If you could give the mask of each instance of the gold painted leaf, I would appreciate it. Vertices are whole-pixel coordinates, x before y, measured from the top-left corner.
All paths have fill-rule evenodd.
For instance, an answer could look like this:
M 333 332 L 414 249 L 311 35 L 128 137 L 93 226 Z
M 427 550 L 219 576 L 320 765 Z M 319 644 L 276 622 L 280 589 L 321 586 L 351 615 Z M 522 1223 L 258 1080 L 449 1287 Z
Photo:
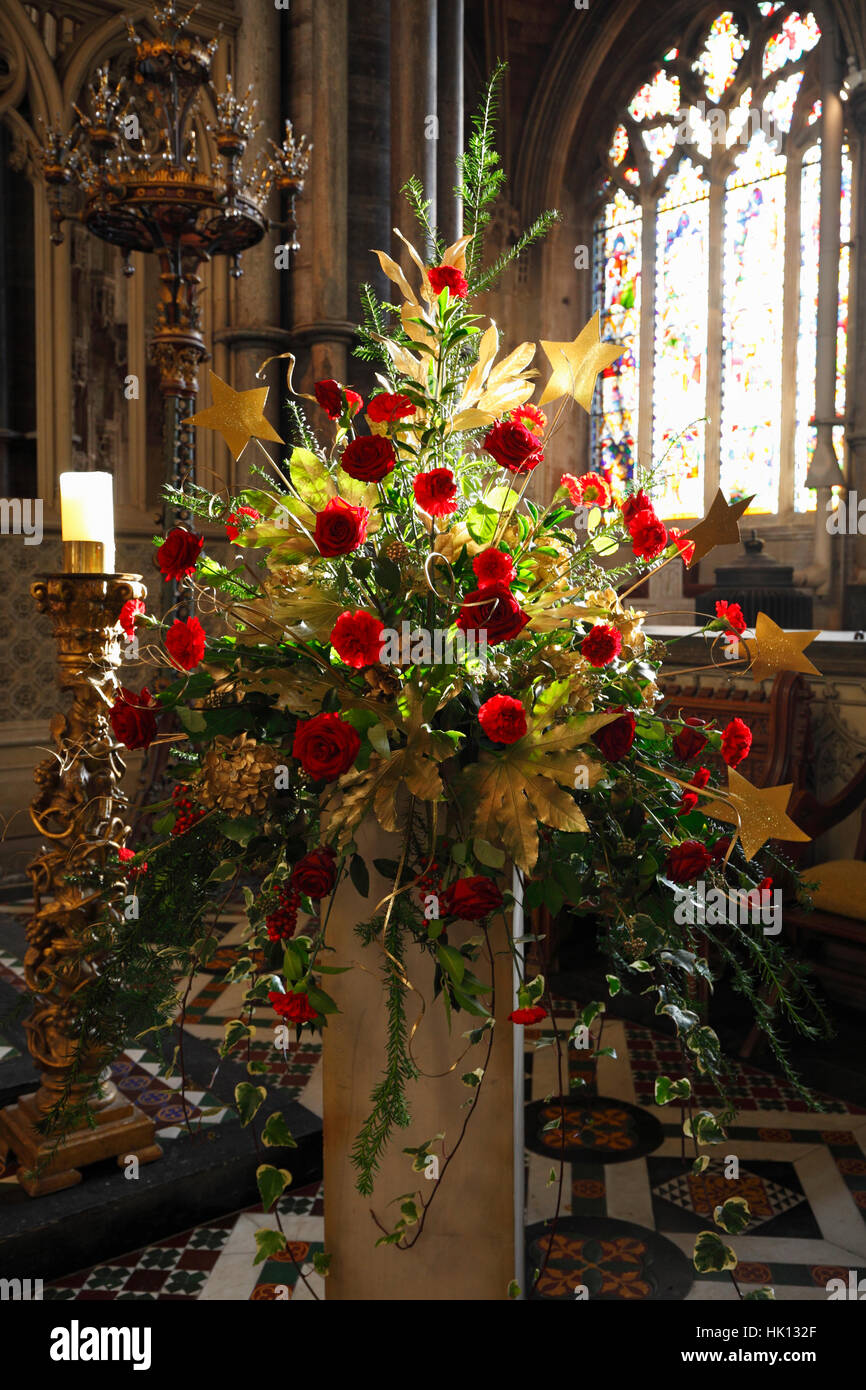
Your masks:
M 485 411 L 474 408 L 470 408 L 462 411 L 451 420 L 450 425 L 450 431 L 462 431 L 485 427 L 491 425 L 496 417 Z
M 375 249 L 374 254 L 378 257 L 381 267 L 386 276 L 399 288 L 404 298 L 412 304 L 418 304 L 417 297 L 413 292 L 399 264 L 383 251 Z
M 478 357 L 469 374 L 465 385 L 463 399 L 461 404 L 468 406 L 475 401 L 483 386 L 491 367 L 498 349 L 499 337 L 495 323 L 491 323 L 490 327 L 482 335 L 479 346 Z
M 465 254 L 467 246 L 472 239 L 471 234 L 463 236 L 445 250 L 440 264 L 455 266 L 461 273 L 465 272 L 466 261 Z
M 488 383 L 490 388 L 495 388 L 507 380 L 525 375 L 525 371 L 535 354 L 536 345 L 532 342 L 524 342 L 517 347 L 492 369 Z M 537 372 L 533 371 L 531 375 L 536 376 Z

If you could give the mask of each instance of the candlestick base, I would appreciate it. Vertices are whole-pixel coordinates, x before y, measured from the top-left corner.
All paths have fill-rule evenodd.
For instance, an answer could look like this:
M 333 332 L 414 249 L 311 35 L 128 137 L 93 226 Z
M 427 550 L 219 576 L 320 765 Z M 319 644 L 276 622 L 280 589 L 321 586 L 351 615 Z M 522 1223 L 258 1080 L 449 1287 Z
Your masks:
M 152 1121 L 132 1103 L 115 1094 L 104 1107 L 93 1107 L 91 1113 L 95 1128 L 88 1126 L 69 1132 L 60 1139 L 40 1133 L 36 1126 L 42 1115 L 35 1092 L 19 1099 L 17 1103 L 0 1111 L 0 1149 L 12 1150 L 19 1161 L 18 1181 L 30 1196 L 40 1196 L 75 1185 L 82 1180 L 81 1167 L 114 1157 L 121 1168 L 133 1157 L 141 1164 L 162 1157 L 162 1149 L 155 1143 L 155 1127 Z

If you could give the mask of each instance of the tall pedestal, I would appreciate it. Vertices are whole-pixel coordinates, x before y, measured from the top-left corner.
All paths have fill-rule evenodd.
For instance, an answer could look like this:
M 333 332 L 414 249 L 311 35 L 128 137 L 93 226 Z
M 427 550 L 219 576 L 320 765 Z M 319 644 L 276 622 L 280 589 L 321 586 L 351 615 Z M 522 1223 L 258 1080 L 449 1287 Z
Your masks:
M 514 1029 L 506 1019 L 512 1008 L 512 964 L 501 919 L 490 929 L 495 958 L 496 1019 L 493 1047 L 479 1098 L 456 1156 L 445 1172 L 419 1239 L 410 1250 L 374 1245 L 381 1234 L 372 1214 L 390 1231 L 401 1214 L 397 1199 L 418 1187 L 428 1199 L 436 1182 L 412 1170 L 410 1157 L 401 1151 L 445 1132 L 444 1151 L 450 1152 L 459 1137 L 473 1093 L 459 1078 L 484 1063 L 485 1043 L 473 1047 L 452 1072 L 435 1078 L 423 1075 L 409 1087 L 411 1126 L 395 1132 L 370 1198 L 359 1196 L 349 1153 L 369 1110 L 371 1091 L 381 1078 L 385 1063 L 386 1015 L 381 968 L 385 957 L 377 943 L 365 948 L 354 933 L 355 924 L 365 920 L 390 887 L 371 867 L 371 896 L 363 900 L 349 883 L 339 889 L 328 923 L 327 936 L 334 965 L 358 962 L 365 967 L 332 978 L 332 989 L 342 1013 L 330 1016 L 324 1032 L 324 1122 L 325 1247 L 332 1257 L 325 1295 L 332 1300 L 504 1300 L 514 1271 L 513 1061 Z M 463 1013 L 453 1015 L 450 1036 L 441 1000 L 432 998 L 433 962 L 414 947 L 406 955 L 406 976 L 422 992 L 428 1008 L 412 1043 L 415 1060 L 424 1073 L 446 1073 L 468 1043 L 462 1035 L 481 1021 Z M 365 826 L 358 837 L 359 849 L 370 867 L 374 857 L 396 857 L 392 838 Z M 449 941 L 454 945 L 481 933 L 478 923 L 449 929 Z M 409 1022 L 421 1011 L 418 995 L 408 992 Z M 487 962 L 479 958 L 474 971 L 486 979 Z

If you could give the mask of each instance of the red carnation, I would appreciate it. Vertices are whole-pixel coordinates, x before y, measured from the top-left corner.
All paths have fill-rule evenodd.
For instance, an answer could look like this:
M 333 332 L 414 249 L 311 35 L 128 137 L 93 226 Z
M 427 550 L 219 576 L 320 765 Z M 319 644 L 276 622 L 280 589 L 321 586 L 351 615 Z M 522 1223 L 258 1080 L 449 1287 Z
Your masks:
M 711 854 L 713 862 L 719 863 L 722 862 L 730 846 L 731 840 L 729 836 L 723 836 L 716 840 L 711 847 Z
M 468 635 L 485 631 L 487 643 L 493 645 L 513 639 L 521 632 L 529 620 L 529 615 L 524 614 L 513 594 L 505 585 L 492 584 L 470 592 L 465 596 L 456 621 L 457 628 Z
M 371 613 L 359 609 L 353 613 L 347 610 L 338 617 L 330 635 L 330 642 L 342 661 L 357 669 L 374 664 L 380 660 L 384 629 L 382 621 Z
M 491 879 L 483 875 L 476 875 L 458 879 L 443 890 L 439 898 L 440 913 L 445 917 L 453 917 L 468 921 L 481 920 L 502 907 L 504 899 L 498 885 Z
M 427 277 L 434 294 L 438 296 L 447 287 L 450 296 L 458 298 L 465 298 L 468 290 L 468 283 L 462 272 L 454 266 L 448 265 L 441 265 L 437 267 L 428 268 Z
M 386 437 L 375 435 L 358 437 L 350 441 L 343 452 L 340 462 L 342 468 L 351 478 L 368 483 L 378 483 L 394 470 L 396 458 L 392 442 Z
M 513 697 L 499 694 L 490 698 L 480 707 L 478 716 L 479 722 L 486 735 L 493 741 L 505 744 L 513 744 L 527 733 L 527 722 L 524 708 L 520 701 Z
M 384 422 L 393 423 L 415 414 L 417 408 L 407 395 L 399 393 L 381 393 L 370 400 L 367 410 L 367 415 L 371 422 L 378 423 Z
M 205 632 L 199 620 L 194 616 L 184 620 L 175 620 L 164 638 L 166 649 L 177 665 L 188 672 L 201 662 L 205 649 Z
M 144 600 L 132 598 L 126 601 L 121 610 L 118 620 L 119 625 L 128 639 L 132 641 L 135 635 L 135 619 L 146 612 L 146 606 Z
M 115 737 L 130 751 L 148 748 L 157 732 L 155 712 L 158 707 L 154 703 L 147 688 L 143 688 L 139 694 L 121 686 L 109 711 L 109 718 Z
M 481 588 L 490 585 L 509 585 L 515 577 L 516 573 L 512 558 L 509 554 L 492 546 L 475 556 L 472 562 L 472 567 Z
M 157 550 L 157 562 L 165 580 L 180 580 L 195 572 L 197 559 L 203 547 L 203 538 L 190 532 L 182 527 L 174 527 Z
M 314 394 L 318 403 L 333 421 L 340 420 L 346 413 L 350 418 L 354 416 L 363 405 L 362 397 L 356 392 L 342 386 L 333 379 L 325 379 L 314 383 Z
M 696 791 L 684 790 L 681 799 L 681 805 L 677 815 L 683 816 L 690 813 L 698 805 L 699 797 Z M 690 774 L 690 781 L 694 787 L 703 788 L 707 786 L 710 778 L 709 770 L 701 766 L 694 773 Z
M 227 516 L 225 524 L 227 536 L 230 542 L 235 542 L 245 528 L 241 524 L 241 518 L 245 517 L 256 522 L 261 519 L 261 514 L 254 508 L 244 505 L 240 505 Z
M 672 745 L 674 754 L 682 761 L 688 762 L 699 754 L 704 747 L 707 741 L 706 735 L 695 727 L 702 722 L 693 716 L 685 720 L 685 727 L 674 737 Z
M 416 501 L 420 508 L 431 516 L 442 517 L 457 511 L 456 494 L 457 490 L 454 475 L 450 469 L 442 467 L 417 474 L 413 482 L 413 489 Z
M 677 549 L 685 565 L 688 566 L 694 554 L 695 548 L 694 542 L 688 540 L 685 534 L 681 532 L 679 528 L 673 527 L 668 528 L 668 536 L 669 542 L 673 542 Z
M 607 480 L 598 473 L 590 472 L 578 477 L 568 474 L 562 474 L 562 484 L 567 488 L 573 505 L 587 507 L 596 506 L 602 509 L 610 507 L 612 503 L 612 492 Z
M 148 869 L 148 862 L 144 861 L 136 865 L 132 865 L 128 871 L 127 876 L 130 880 L 140 877 L 146 873 Z M 136 852 L 130 848 L 121 845 L 118 850 L 118 858 L 121 863 L 128 863 L 136 858 Z
M 621 505 L 622 515 L 627 527 L 630 523 L 632 518 L 640 510 L 652 510 L 651 498 L 641 489 L 625 498 Z
M 339 497 L 332 497 L 322 511 L 317 511 L 314 539 L 321 555 L 328 557 L 350 553 L 366 540 L 370 512 L 368 508 L 352 506 Z
M 309 852 L 300 859 L 294 867 L 291 878 L 292 887 L 312 900 L 317 901 L 329 895 L 333 890 L 336 880 L 335 851 L 329 846 L 323 846 Z
M 740 605 L 736 602 L 730 603 L 721 599 L 715 603 L 716 617 L 726 623 L 729 629 L 739 635 L 745 631 L 747 624 Z
M 631 749 L 635 735 L 635 718 L 631 712 L 626 712 L 617 719 L 597 730 L 591 737 L 607 762 L 615 762 L 621 760 Z
M 610 624 L 596 623 L 584 638 L 580 647 L 581 654 L 593 667 L 600 668 L 607 666 L 618 656 L 622 649 L 622 639 L 618 630 Z
M 539 1005 L 515 1009 L 508 1017 L 508 1020 L 516 1024 L 523 1025 L 530 1025 L 539 1022 L 547 1016 L 547 1011 Z
M 316 780 L 333 781 L 347 771 L 354 761 L 360 749 L 360 738 L 353 726 L 345 721 L 336 712 L 325 712 L 298 722 L 293 741 L 292 755 L 299 760 L 304 770 Z
M 735 767 L 747 757 L 750 751 L 752 743 L 752 733 L 748 726 L 736 716 L 722 732 L 721 743 L 722 756 L 728 766 Z
M 711 861 L 711 856 L 704 844 L 695 840 L 688 840 L 670 850 L 666 863 L 666 871 L 669 878 L 679 883 L 687 883 L 699 878 Z
M 654 559 L 665 549 L 668 543 L 667 529 L 651 508 L 645 508 L 634 513 L 628 525 L 632 541 L 634 554 L 639 558 L 649 560 Z
M 499 465 L 514 473 L 523 473 L 530 472 L 543 461 L 544 455 L 540 448 L 538 438 L 526 427 L 512 420 L 499 420 L 491 427 L 483 442 L 483 447 L 496 461 Z
M 548 423 L 547 416 L 540 408 L 530 403 L 516 407 L 508 413 L 506 418 L 515 422 L 522 424 L 541 439 Z
M 316 1021 L 319 1017 L 318 1013 L 310 1004 L 308 997 L 305 993 L 291 991 L 284 993 L 269 990 L 268 997 L 276 1013 L 290 1023 L 300 1024 Z

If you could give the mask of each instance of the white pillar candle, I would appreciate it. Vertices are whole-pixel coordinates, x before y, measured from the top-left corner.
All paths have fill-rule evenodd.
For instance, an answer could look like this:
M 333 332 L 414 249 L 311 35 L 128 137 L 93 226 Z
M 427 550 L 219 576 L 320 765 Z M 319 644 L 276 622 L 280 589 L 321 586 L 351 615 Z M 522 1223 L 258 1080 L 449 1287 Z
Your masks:
M 115 549 L 113 491 L 113 476 L 106 472 L 63 472 L 59 476 L 62 541 L 99 542 L 103 547 L 103 573 L 113 573 L 115 566 Z

